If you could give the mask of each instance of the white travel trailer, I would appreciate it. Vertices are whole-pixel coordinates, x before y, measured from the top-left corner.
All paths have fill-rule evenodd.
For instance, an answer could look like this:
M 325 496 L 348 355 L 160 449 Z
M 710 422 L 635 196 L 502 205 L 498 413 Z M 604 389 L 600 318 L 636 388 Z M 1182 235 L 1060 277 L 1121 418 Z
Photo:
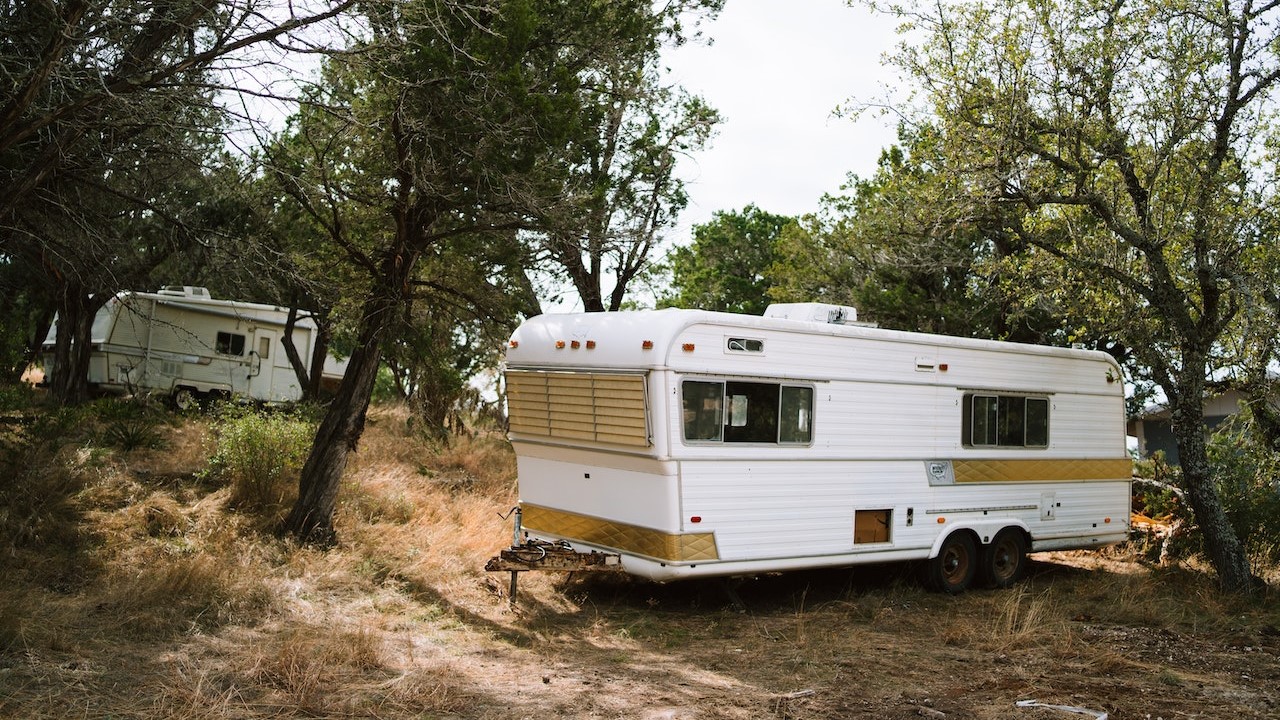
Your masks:
M 1105 353 L 885 330 L 852 324 L 853 308 L 807 303 L 771 307 L 764 317 L 686 310 L 543 315 L 525 322 L 510 339 L 506 375 L 511 440 L 517 454 L 522 527 L 533 549 L 569 545 L 575 552 L 602 554 L 631 574 L 662 581 L 697 576 L 728 576 L 887 561 L 923 561 L 930 585 L 956 593 L 976 582 L 1003 587 L 1019 579 L 1030 551 L 1096 548 L 1125 540 L 1129 524 L 1131 462 L 1126 450 L 1123 386 L 1119 365 Z M 536 569 L 538 564 L 494 560 L 490 570 Z M 513 546 L 509 560 L 526 561 L 532 554 Z
M 155 293 L 123 292 L 116 295 L 95 316 L 91 332 L 92 349 L 88 373 L 89 384 L 100 392 L 153 392 L 172 396 L 178 407 L 188 407 L 203 395 L 247 398 L 264 402 L 290 402 L 302 398 L 302 390 L 281 343 L 289 310 L 271 305 L 213 299 L 203 287 L 168 286 Z M 300 316 L 291 335 L 302 361 L 310 365 L 316 335 L 314 321 Z M 328 383 L 340 382 L 346 363 L 327 355 L 321 378 Z M 52 369 L 52 351 L 56 330 L 55 324 L 43 345 L 46 377 Z

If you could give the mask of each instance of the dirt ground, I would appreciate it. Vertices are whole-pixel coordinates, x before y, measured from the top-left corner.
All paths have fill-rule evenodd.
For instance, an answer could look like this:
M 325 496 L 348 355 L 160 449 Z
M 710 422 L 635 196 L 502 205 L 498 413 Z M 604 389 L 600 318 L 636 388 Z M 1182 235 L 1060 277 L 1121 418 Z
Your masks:
M 0 718 L 453 718 L 470 720 L 626 718 L 670 720 L 975 718 L 1041 720 L 1108 715 L 1111 720 L 1280 718 L 1280 590 L 1245 598 L 1223 597 L 1200 566 L 1152 567 L 1133 549 L 1035 555 L 1030 577 L 1009 590 L 975 590 L 953 598 L 924 591 L 906 566 L 767 575 L 737 583 L 738 607 L 721 580 L 660 585 L 613 576 L 524 575 L 515 607 L 508 603 L 506 574 L 485 574 L 484 561 L 510 541 L 510 525 L 499 517 L 514 501 L 514 469 L 500 441 L 435 451 L 413 445 L 391 421 L 376 416 L 336 518 L 342 543 L 326 551 L 292 545 L 265 532 L 262 519 L 230 507 L 228 489 L 200 479 L 194 471 L 206 457 L 210 430 L 197 424 L 180 427 L 163 450 L 102 455 L 73 444 L 54 459 L 75 472 L 45 493 L 66 492 L 39 512 L 62 523 L 32 521 L 22 550 L 0 564 Z M 1091 714 L 1017 705 L 1028 700 L 1083 709 Z
M 488 605 L 452 604 L 430 589 L 388 577 L 375 588 L 299 586 L 285 607 L 254 628 L 234 625 L 160 641 L 123 644 L 108 637 L 84 637 L 68 626 L 57 641 L 0 655 L 0 717 L 340 717 L 741 719 L 752 718 L 1070 718 L 1066 711 L 1016 705 L 1026 699 L 1108 713 L 1113 720 L 1193 718 L 1272 718 L 1280 716 L 1280 637 L 1272 600 L 1254 607 L 1202 606 L 1213 593 L 1196 577 L 1158 577 L 1130 562 L 1078 555 L 1039 557 L 1031 577 L 1018 588 L 947 597 L 924 593 L 900 569 L 799 573 L 748 581 L 737 588 L 746 610 L 735 609 L 719 582 L 698 582 L 661 586 L 635 582 L 528 579 L 515 611 L 510 609 L 495 578 L 480 579 Z

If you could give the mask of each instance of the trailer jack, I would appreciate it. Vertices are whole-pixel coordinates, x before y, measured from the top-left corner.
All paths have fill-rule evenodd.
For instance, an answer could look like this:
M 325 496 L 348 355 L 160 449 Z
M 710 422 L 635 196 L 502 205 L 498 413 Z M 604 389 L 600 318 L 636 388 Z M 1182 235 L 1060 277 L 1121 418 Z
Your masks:
M 620 555 L 595 551 L 581 552 L 575 550 L 565 542 L 551 542 L 522 538 L 521 512 L 518 507 L 511 512 L 515 517 L 515 531 L 513 535 L 513 545 L 486 562 L 485 570 L 491 572 L 510 572 L 509 601 L 513 606 L 516 602 L 519 573 L 529 571 L 590 572 L 617 572 L 622 570 Z

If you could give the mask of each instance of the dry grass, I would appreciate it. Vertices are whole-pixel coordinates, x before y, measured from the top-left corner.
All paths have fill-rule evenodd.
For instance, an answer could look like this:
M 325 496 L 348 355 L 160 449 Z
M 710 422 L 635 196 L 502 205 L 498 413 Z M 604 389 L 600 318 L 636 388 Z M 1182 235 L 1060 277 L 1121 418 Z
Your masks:
M 1244 601 L 1220 597 L 1204 569 L 1192 566 L 1155 571 L 1120 554 L 1072 553 L 1041 556 L 1028 581 L 1012 589 L 947 597 L 924 592 L 901 567 L 805 573 L 755 579 L 738 588 L 749 609 L 739 614 L 716 581 L 655 585 L 625 578 L 522 577 L 520 606 L 506 604 L 505 577 L 488 577 L 480 568 L 509 539 L 510 523 L 498 517 L 515 503 L 514 458 L 502 438 L 486 434 L 440 446 L 410 432 L 403 408 L 376 408 L 339 498 L 339 546 L 323 552 L 272 537 L 258 513 L 232 509 L 230 483 L 199 478 L 216 446 L 211 422 L 192 417 L 170 431 L 165 451 L 105 449 L 88 435 L 45 452 L 46 472 L 26 476 L 51 494 L 42 501 L 7 486 L 23 521 L 6 505 L 8 553 L 0 558 L 10 582 L 0 589 L 0 717 L 259 718 L 465 718 L 481 720 L 516 717 L 761 718 L 909 718 L 925 709 L 978 720 L 1012 717 L 1015 700 L 1029 698 L 1109 710 L 1114 718 L 1200 716 L 1264 718 L 1280 715 L 1280 602 L 1271 595 Z

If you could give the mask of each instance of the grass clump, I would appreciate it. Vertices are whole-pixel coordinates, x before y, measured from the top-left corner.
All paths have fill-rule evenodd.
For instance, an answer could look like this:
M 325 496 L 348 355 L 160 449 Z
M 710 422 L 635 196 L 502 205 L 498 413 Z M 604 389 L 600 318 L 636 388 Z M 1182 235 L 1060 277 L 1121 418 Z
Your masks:
M 278 511 L 289 501 L 314 436 L 314 424 L 298 415 L 286 412 L 268 412 L 229 406 L 222 409 L 215 423 L 216 447 L 207 466 L 200 474 L 201 479 L 225 483 L 231 488 L 229 504 L 235 508 L 269 514 Z

